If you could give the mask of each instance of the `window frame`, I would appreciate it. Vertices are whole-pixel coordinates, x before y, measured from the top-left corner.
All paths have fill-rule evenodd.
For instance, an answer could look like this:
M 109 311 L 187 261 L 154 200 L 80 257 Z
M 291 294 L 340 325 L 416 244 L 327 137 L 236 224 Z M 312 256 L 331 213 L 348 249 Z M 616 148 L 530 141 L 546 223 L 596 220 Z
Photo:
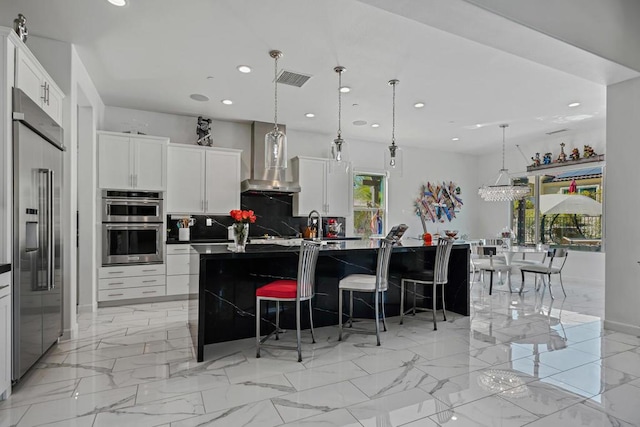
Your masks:
M 361 169 L 354 169 L 352 176 L 352 197 L 351 201 L 352 213 L 352 224 L 354 236 L 374 238 L 381 238 L 386 235 L 388 228 L 388 216 L 389 212 L 388 205 L 388 195 L 389 173 L 383 170 Z M 366 175 L 383 177 L 383 202 L 381 207 L 377 208 L 365 208 L 355 205 L 355 193 L 356 177 L 359 176 L 367 176 Z M 366 235 L 358 234 L 355 222 L 356 212 L 361 211 L 367 212 L 372 212 L 378 210 L 383 210 L 383 229 L 381 234 L 376 234 Z

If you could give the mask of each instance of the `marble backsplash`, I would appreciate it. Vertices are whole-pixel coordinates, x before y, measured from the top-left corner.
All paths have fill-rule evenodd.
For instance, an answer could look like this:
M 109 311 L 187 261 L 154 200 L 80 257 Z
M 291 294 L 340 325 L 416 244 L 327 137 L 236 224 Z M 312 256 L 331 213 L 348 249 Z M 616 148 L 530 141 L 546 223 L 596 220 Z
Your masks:
M 262 236 L 266 234 L 273 236 L 299 236 L 307 225 L 307 217 L 293 217 L 292 212 L 293 196 L 288 194 L 250 193 L 242 193 L 241 198 L 241 209 L 246 210 L 253 210 L 257 218 L 256 222 L 249 225 L 249 237 Z M 202 239 L 227 239 L 227 227 L 234 223 L 229 215 L 190 215 L 195 221 L 191 229 L 191 240 Z M 167 215 L 167 240 L 178 239 L 177 220 L 175 216 Z M 333 218 L 344 225 L 345 217 L 329 217 L 323 219 L 323 230 L 327 230 L 326 225 L 328 219 Z M 212 226 L 207 226 L 207 219 L 211 219 Z

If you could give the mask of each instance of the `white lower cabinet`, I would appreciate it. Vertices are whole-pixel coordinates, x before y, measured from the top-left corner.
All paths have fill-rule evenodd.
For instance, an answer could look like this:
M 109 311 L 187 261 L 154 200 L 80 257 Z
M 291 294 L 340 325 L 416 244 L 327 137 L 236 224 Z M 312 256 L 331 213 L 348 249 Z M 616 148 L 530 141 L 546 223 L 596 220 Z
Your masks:
M 11 390 L 11 329 L 12 325 L 11 320 L 11 272 L 0 274 L 0 401 L 3 397 L 7 397 Z
M 166 287 L 167 295 L 184 295 L 189 294 L 189 290 L 190 286 L 197 285 L 198 278 L 198 274 L 191 274 L 192 263 L 196 263 L 198 258 L 197 253 L 189 244 L 176 244 L 174 245 L 167 245 L 166 255 L 167 253 Z
M 108 267 L 103 267 L 99 269 L 99 278 L 98 301 L 103 302 L 154 297 L 166 295 L 166 270 L 164 264 L 155 264 L 151 265 L 120 266 Z

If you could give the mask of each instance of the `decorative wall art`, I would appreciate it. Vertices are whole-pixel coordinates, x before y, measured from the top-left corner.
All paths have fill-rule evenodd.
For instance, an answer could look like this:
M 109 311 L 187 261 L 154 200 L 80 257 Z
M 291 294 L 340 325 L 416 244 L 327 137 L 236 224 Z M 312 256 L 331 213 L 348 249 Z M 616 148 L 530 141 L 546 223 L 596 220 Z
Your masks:
M 419 196 L 414 203 L 417 215 L 420 216 L 423 226 L 426 230 L 426 221 L 445 223 L 445 219 L 449 221 L 456 217 L 456 212 L 459 212 L 463 204 L 462 200 L 460 197 L 461 191 L 458 185 L 451 181 L 449 183 L 443 182 L 439 184 L 427 182 L 427 184 L 421 186 Z

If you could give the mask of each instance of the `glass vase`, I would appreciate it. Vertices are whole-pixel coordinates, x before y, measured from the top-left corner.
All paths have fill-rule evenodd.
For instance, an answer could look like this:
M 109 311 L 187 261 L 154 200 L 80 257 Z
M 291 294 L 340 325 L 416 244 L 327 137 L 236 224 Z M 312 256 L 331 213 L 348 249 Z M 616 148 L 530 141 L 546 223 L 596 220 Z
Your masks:
M 233 234 L 236 252 L 245 252 L 246 245 L 248 237 L 249 227 L 249 223 L 234 223 L 233 228 Z

